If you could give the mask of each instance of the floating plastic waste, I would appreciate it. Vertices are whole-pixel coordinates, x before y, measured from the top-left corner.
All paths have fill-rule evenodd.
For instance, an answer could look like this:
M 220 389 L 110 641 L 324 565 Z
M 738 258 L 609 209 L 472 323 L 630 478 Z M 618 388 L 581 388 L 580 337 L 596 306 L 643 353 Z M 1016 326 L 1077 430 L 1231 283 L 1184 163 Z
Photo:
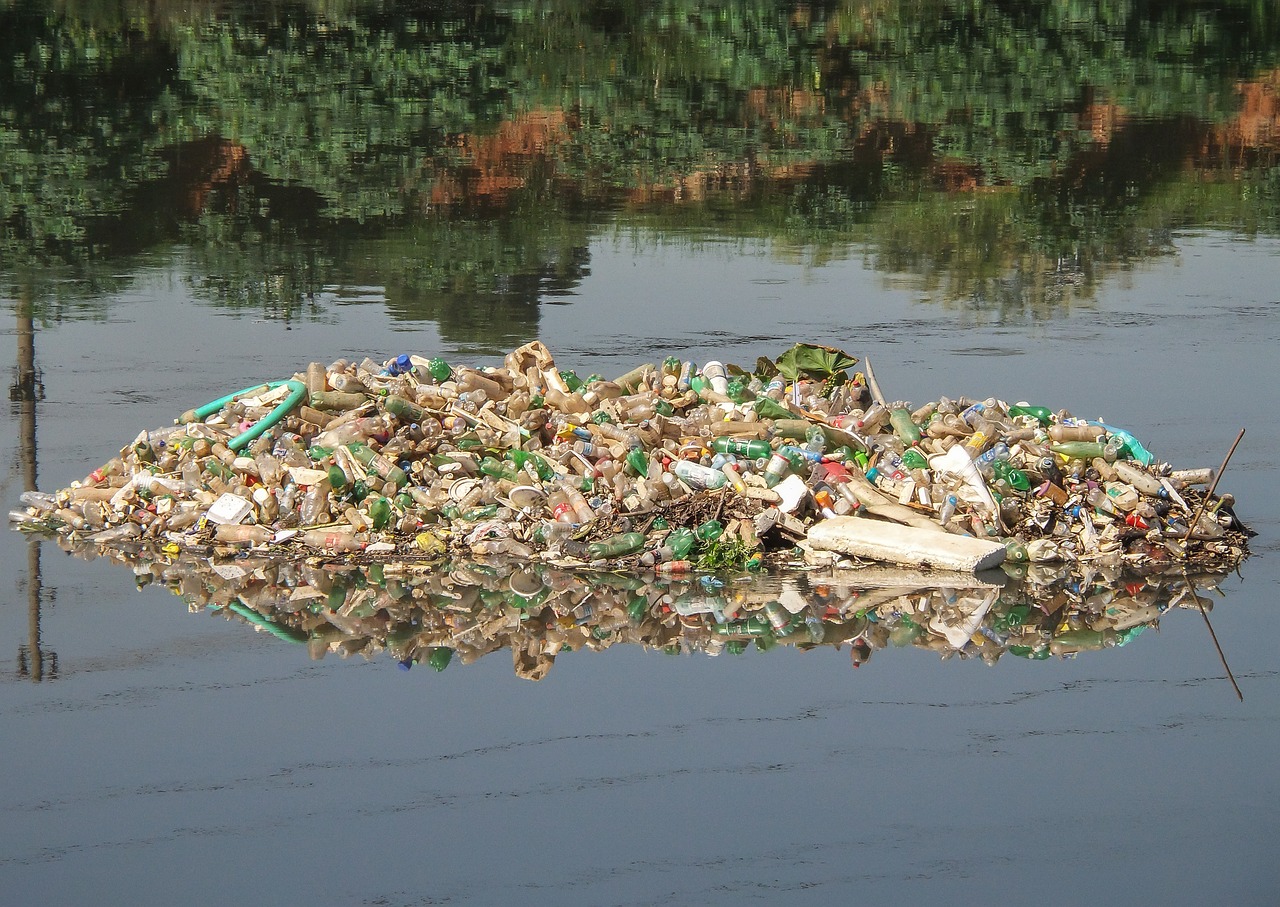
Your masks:
M 28 492 L 11 518 L 19 528 L 52 533 L 106 550 L 224 557 L 237 551 L 286 560 L 424 564 L 497 557 L 595 570 L 642 565 L 667 574 L 859 564 L 869 558 L 908 565 L 952 535 L 976 538 L 996 554 L 958 560 L 959 566 L 1060 564 L 1079 577 L 1103 569 L 1229 571 L 1247 557 L 1248 531 L 1235 516 L 1231 495 L 1207 496 L 1211 469 L 1178 470 L 1156 459 L 1129 431 L 1032 404 L 944 397 L 924 405 L 873 399 L 853 356 L 805 343 L 749 369 L 713 361 L 699 367 L 675 357 L 640 366 L 613 380 L 560 371 L 546 346 L 534 341 L 509 353 L 500 367 L 473 368 L 403 353 L 386 362 L 310 363 L 298 374 L 243 389 L 184 413 L 173 426 L 142 432 L 85 479 L 53 493 Z M 815 524 L 856 520 L 854 530 L 816 547 L 807 538 Z M 858 538 L 857 549 L 841 548 L 839 537 Z

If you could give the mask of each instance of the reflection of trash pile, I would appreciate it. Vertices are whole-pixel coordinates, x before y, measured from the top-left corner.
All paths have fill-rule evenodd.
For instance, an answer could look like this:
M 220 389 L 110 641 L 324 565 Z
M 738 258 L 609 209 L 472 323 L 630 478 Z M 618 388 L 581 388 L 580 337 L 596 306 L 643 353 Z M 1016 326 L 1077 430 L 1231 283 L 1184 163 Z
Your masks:
M 995 570 L 984 577 L 873 565 L 861 568 L 693 577 L 660 576 L 653 568 L 628 573 L 570 570 L 544 563 L 458 562 L 446 566 L 318 563 L 245 553 L 209 561 L 188 550 L 171 555 L 113 551 L 109 556 L 131 566 L 140 585 L 163 583 L 195 610 L 234 615 L 283 640 L 305 644 L 314 659 L 329 653 L 393 658 L 407 669 L 416 663 L 442 670 L 455 659 L 465 664 L 498 650 L 509 649 L 518 676 L 542 680 L 560 653 L 604 649 L 622 643 L 668 652 L 742 653 L 750 649 L 848 647 L 855 667 L 885 646 L 931 649 L 943 657 L 978 658 L 992 664 L 1006 653 L 1035 660 L 1124 645 L 1174 607 L 1213 608 L 1202 596 L 1215 589 L 1219 574 L 1188 575 L 1182 570 L 1140 575 L 1106 567 L 1081 581 L 1064 565 L 1030 565 L 1016 581 Z M 62 537 L 58 543 L 73 553 L 94 558 L 100 550 L 90 542 Z
M 1065 563 L 1083 570 L 1118 564 L 1146 568 L 1172 563 L 1225 571 L 1247 556 L 1246 531 L 1232 514 L 1230 497 L 1207 495 L 1212 470 L 1172 470 L 1124 430 L 1031 405 L 944 398 L 917 408 L 880 399 L 841 351 L 803 344 L 749 371 L 711 361 L 699 368 L 675 358 L 637 368 L 614 380 L 559 371 L 546 347 L 534 341 L 509 354 L 500 368 L 468 368 L 406 355 L 387 362 L 312 364 L 304 374 L 227 396 L 183 415 L 176 426 L 144 433 L 84 480 L 54 494 L 29 492 L 13 517 L 22 527 L 52 531 L 114 549 L 190 550 L 211 555 L 229 547 L 285 557 L 301 555 L 358 562 L 504 557 L 574 566 L 646 566 L 665 574 L 747 568 L 792 560 L 801 551 L 811 562 L 845 558 L 976 569 L 999 563 Z

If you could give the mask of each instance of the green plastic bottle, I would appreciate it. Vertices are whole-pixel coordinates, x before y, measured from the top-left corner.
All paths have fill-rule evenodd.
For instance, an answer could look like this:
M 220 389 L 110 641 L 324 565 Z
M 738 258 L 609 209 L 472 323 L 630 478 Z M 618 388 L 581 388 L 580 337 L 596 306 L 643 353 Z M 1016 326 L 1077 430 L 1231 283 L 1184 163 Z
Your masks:
M 625 462 L 628 470 L 637 476 L 646 476 L 648 472 L 649 466 L 648 456 L 642 448 L 637 447 L 629 450 L 625 457 Z
M 1052 412 L 1046 407 L 1023 404 L 1016 404 L 1008 407 L 1008 411 L 1009 415 L 1014 417 L 1023 416 L 1028 416 L 1037 420 L 1041 426 L 1048 426 L 1052 418 Z
M 893 409 L 890 413 L 890 423 L 896 436 L 901 440 L 904 446 L 909 446 L 919 443 L 922 437 L 921 429 L 913 422 L 910 411 L 904 407 Z
M 724 533 L 724 525 L 718 520 L 712 519 L 706 521 L 698 526 L 694 532 L 697 538 L 704 542 L 709 542 L 719 538 Z
M 497 515 L 499 508 L 499 504 L 491 504 L 474 508 L 462 513 L 460 517 L 463 521 L 474 522 L 492 518 Z
M 408 478 L 405 472 L 384 456 L 361 442 L 352 442 L 346 446 L 356 460 L 385 480 L 395 483 L 397 487 L 402 487 L 408 483 Z
M 386 498 L 382 496 L 378 496 L 371 504 L 369 510 L 369 514 L 375 530 L 380 530 L 385 528 L 391 520 L 392 510 L 391 502 Z
M 671 531 L 664 544 L 671 549 L 676 560 L 684 560 L 692 550 L 696 541 L 696 537 L 690 529 L 681 527 Z
M 901 458 L 903 467 L 907 469 L 923 469 L 928 468 L 927 458 L 918 448 L 912 447 L 904 451 Z
M 710 446 L 716 452 L 726 454 L 732 454 L 753 459 L 768 458 L 772 452 L 770 442 L 763 440 L 751 440 L 726 436 L 714 438 Z
M 728 391 L 727 396 L 735 403 L 740 404 L 745 403 L 756 398 L 756 395 L 751 390 L 747 382 L 741 378 L 734 378 L 728 382 Z
M 590 543 L 587 547 L 588 557 L 592 560 L 615 557 L 620 557 L 632 554 L 643 549 L 647 538 L 643 533 L 635 532 L 619 533 L 599 542 Z
M 1051 450 L 1056 454 L 1072 459 L 1080 459 L 1088 461 L 1096 457 L 1103 457 L 1106 452 L 1106 446 L 1100 442 L 1080 441 L 1068 441 L 1051 445 Z
M 448 380 L 452 374 L 452 369 L 443 358 L 436 357 L 428 360 L 428 372 L 435 381 L 440 382 Z
M 491 476 L 495 478 L 508 480 L 513 482 L 518 481 L 520 477 L 515 468 L 505 462 L 490 456 L 486 456 L 481 459 L 477 469 L 483 474 Z
M 532 452 L 521 449 L 511 449 L 506 455 L 517 468 L 523 469 L 526 464 L 532 462 L 535 470 L 542 481 L 549 481 L 554 477 L 555 471 L 544 457 Z
M 429 659 L 429 663 L 432 668 L 438 672 L 445 670 L 450 664 L 453 653 L 453 649 L 448 647 L 437 647 L 432 650 Z
M 996 476 L 1006 481 L 1014 489 L 1021 492 L 1029 491 L 1031 486 L 1028 478 L 1023 471 L 1013 466 L 1006 461 L 997 460 L 991 465 Z
M 384 406 L 387 411 L 402 421 L 413 423 L 422 421 L 426 414 L 424 409 L 414 402 L 395 395 L 389 395 L 384 402 Z

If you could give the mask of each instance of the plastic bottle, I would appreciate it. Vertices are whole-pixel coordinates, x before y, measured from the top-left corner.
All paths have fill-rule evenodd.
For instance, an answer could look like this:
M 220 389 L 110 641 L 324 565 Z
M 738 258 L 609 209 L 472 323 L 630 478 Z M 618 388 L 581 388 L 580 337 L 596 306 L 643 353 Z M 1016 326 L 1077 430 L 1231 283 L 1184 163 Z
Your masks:
M 692 552 L 696 542 L 696 537 L 691 529 L 681 527 L 671 531 L 665 539 L 664 546 L 670 548 L 674 559 L 683 560 Z
M 996 460 L 993 465 L 993 471 L 996 477 L 1013 489 L 1020 492 L 1030 491 L 1031 483 L 1025 472 L 1013 466 L 1007 460 Z
M 381 454 L 359 441 L 348 443 L 347 448 L 357 461 L 374 472 L 382 479 L 392 482 L 398 487 L 404 487 L 408 482 L 408 478 L 405 472 Z
M 791 471 L 791 463 L 781 451 L 774 451 L 770 457 L 764 469 L 764 479 L 768 488 L 773 488 L 781 482 Z
M 715 490 L 724 486 L 728 482 L 727 478 L 721 470 L 713 468 L 688 460 L 677 460 L 672 468 L 672 472 L 679 478 L 692 488 L 702 490 Z
M 298 537 L 302 542 L 310 547 L 337 552 L 352 552 L 361 550 L 364 545 L 351 530 L 346 530 L 339 528 L 321 528 L 307 530 L 300 533 Z
M 889 413 L 885 406 L 874 402 L 854 423 L 857 429 L 865 434 L 873 434 L 882 423 L 888 419 Z
M 427 415 L 425 410 L 416 403 L 396 395 L 390 395 L 383 402 L 384 409 L 403 422 L 421 422 Z
M 697 538 L 704 543 L 716 540 L 722 536 L 724 532 L 724 526 L 719 520 L 711 519 L 704 522 L 695 528 L 694 533 Z
M 895 434 L 906 448 L 918 443 L 923 437 L 920 429 L 913 420 L 911 412 L 903 406 L 892 410 L 889 417 L 891 425 Z
M 1100 427 L 1086 424 L 1078 425 L 1054 424 L 1049 427 L 1047 432 L 1051 440 L 1055 442 L 1090 442 L 1097 441 L 1104 432 Z
M 772 449 L 768 441 L 762 440 L 753 440 L 724 436 L 713 438 L 711 445 L 712 449 L 719 453 L 732 454 L 753 459 L 757 459 L 770 456 Z
M 576 522 L 581 523 L 587 523 L 595 519 L 596 515 L 580 491 L 566 480 L 562 480 L 561 485 L 567 502 L 571 508 Z
M 602 541 L 591 543 L 587 546 L 587 555 L 590 560 L 621 557 L 638 552 L 645 546 L 646 538 L 643 533 L 635 532 L 628 532 L 612 536 Z
M 746 489 L 746 485 L 742 479 L 736 464 L 727 463 L 720 467 L 720 468 L 730 486 L 739 494 L 745 493 Z
M 430 376 L 438 383 L 449 380 L 452 375 L 452 369 L 443 358 L 436 357 L 429 360 L 427 364 L 427 370 Z
M 1067 441 L 1065 442 L 1051 444 L 1050 449 L 1056 454 L 1068 459 L 1091 459 L 1095 457 L 1104 457 L 1105 451 L 1105 445 L 1095 441 Z
M 266 544 L 271 541 L 274 536 L 274 532 L 265 526 L 255 525 L 237 525 L 225 524 L 216 526 L 215 537 L 218 541 L 231 544 L 256 545 Z
M 379 496 L 370 504 L 369 511 L 369 516 L 372 522 L 372 525 L 375 530 L 383 530 L 389 523 L 393 512 L 391 503 L 387 498 Z
M 1155 457 L 1128 431 L 1114 427 L 1102 422 L 1094 422 L 1094 424 L 1106 430 L 1116 440 L 1120 442 L 1122 451 L 1127 454 L 1128 458 L 1137 462 L 1143 467 L 1149 466 L 1155 461 Z
M 1053 412 L 1046 407 L 1030 405 L 1026 403 L 1018 403 L 1008 407 L 1008 415 L 1015 417 L 1026 416 L 1034 419 L 1042 426 L 1047 426 L 1051 423 Z
M 1124 461 L 1116 461 L 1113 466 L 1119 480 L 1131 485 L 1144 494 L 1161 497 L 1167 497 L 1167 492 L 1156 478 L 1149 473 Z
M 300 506 L 300 516 L 303 525 L 315 525 L 322 522 L 327 521 L 329 515 L 327 509 L 330 486 L 327 478 L 310 487 L 303 496 Z
M 1085 498 L 1096 510 L 1114 517 L 1123 517 L 1121 510 L 1107 493 L 1096 487 L 1087 489 Z

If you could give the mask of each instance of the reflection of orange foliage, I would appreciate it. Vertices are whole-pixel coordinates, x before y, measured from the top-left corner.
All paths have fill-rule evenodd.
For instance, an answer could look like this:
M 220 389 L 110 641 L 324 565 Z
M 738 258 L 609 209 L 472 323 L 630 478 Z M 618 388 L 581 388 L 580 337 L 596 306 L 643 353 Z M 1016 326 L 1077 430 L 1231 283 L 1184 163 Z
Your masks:
M 1070 171 L 1107 167 L 1106 162 L 1130 154 L 1133 142 L 1152 142 L 1151 128 L 1169 133 L 1163 147 L 1180 158 L 1184 166 L 1203 167 L 1224 156 L 1231 159 L 1246 151 L 1280 151 L 1280 73 L 1280 69 L 1237 87 L 1243 102 L 1239 116 L 1215 129 L 1186 120 L 1159 125 L 1131 119 L 1123 107 L 1087 95 L 1077 120 L 1078 128 L 1091 134 L 1095 147 L 1082 150 Z M 526 187 L 538 166 L 554 176 L 556 146 L 569 143 L 576 123 L 562 111 L 537 110 L 503 123 L 492 136 L 457 135 L 449 142 L 460 162 L 436 168 L 430 199 L 432 206 L 475 205 L 504 205 L 514 193 Z M 930 127 L 874 114 L 891 108 L 892 92 L 885 84 L 872 84 L 850 93 L 845 117 L 859 128 L 848 152 L 851 159 L 873 168 L 886 159 L 929 175 L 934 186 L 949 194 L 1000 190 L 978 163 L 936 156 Z M 797 183 L 813 178 L 825 165 L 817 161 L 793 161 L 783 165 L 771 165 L 766 154 L 692 171 L 671 179 L 644 181 L 627 193 L 627 202 L 640 205 L 702 201 L 713 193 L 744 193 L 763 183 Z M 772 127 L 827 115 L 832 94 L 789 88 L 757 88 L 746 93 L 743 118 Z M 224 166 L 208 166 L 208 185 L 233 178 L 247 162 L 242 148 L 220 141 Z M 192 189 L 192 204 L 202 204 L 204 195 Z
M 970 162 L 952 159 L 937 161 L 930 169 L 935 182 L 942 191 L 949 193 L 975 192 L 981 185 L 983 174 L 981 168 Z
M 1237 88 L 1243 99 L 1242 110 L 1236 119 L 1217 131 L 1217 140 L 1230 148 L 1275 148 L 1280 142 L 1280 70 L 1276 70 L 1254 81 L 1240 84 Z
M 533 111 L 503 123 L 495 134 L 486 136 L 460 135 L 453 138 L 452 143 L 463 164 L 437 172 L 431 195 L 431 205 L 449 205 L 466 202 L 486 201 L 500 204 L 513 192 L 526 186 L 531 165 L 539 159 L 544 159 L 554 146 L 568 140 L 568 123 L 562 111 Z
M 1082 131 L 1088 131 L 1098 145 L 1105 147 L 1109 145 L 1117 129 L 1124 126 L 1127 118 L 1124 109 L 1114 104 L 1097 102 L 1087 104 L 1080 114 L 1078 120 L 1078 128 Z
M 758 120 L 773 123 L 813 116 L 820 116 L 824 110 L 824 99 L 821 94 L 805 90 L 787 89 L 767 89 L 759 88 L 747 91 L 745 101 L 746 113 Z
M 210 193 L 219 188 L 235 188 L 245 182 L 251 170 L 247 150 L 243 145 L 214 136 L 180 145 L 174 153 L 171 178 L 178 186 L 176 205 L 181 215 L 193 218 L 204 212 Z

